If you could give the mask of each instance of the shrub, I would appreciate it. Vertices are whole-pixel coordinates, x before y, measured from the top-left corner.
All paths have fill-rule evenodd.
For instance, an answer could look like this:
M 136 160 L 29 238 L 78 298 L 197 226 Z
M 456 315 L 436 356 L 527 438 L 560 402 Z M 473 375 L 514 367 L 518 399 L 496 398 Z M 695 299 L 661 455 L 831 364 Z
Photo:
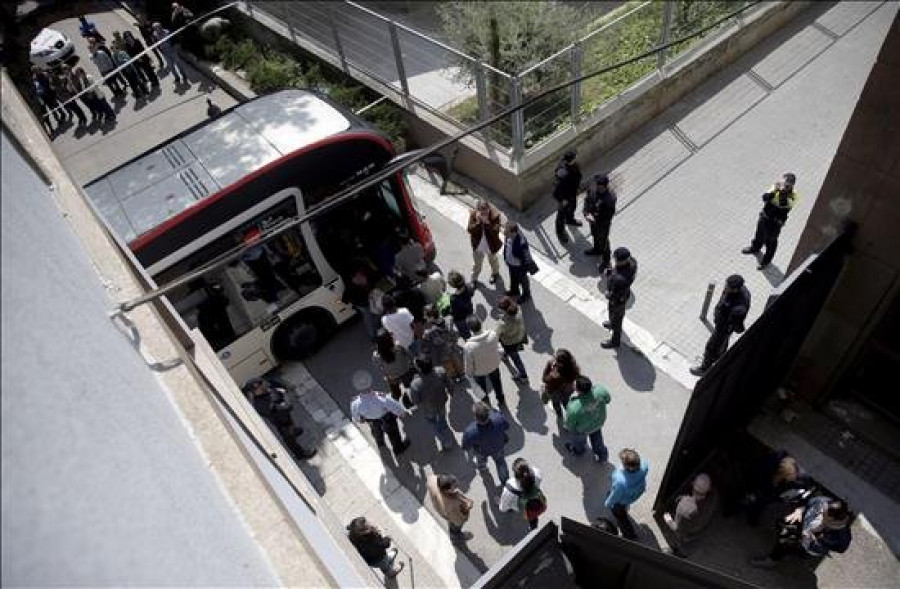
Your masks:
M 297 63 L 281 55 L 276 54 L 268 56 L 262 56 L 249 63 L 246 70 L 247 79 L 255 93 L 268 93 L 282 89 L 296 86 L 298 81 L 302 80 Z

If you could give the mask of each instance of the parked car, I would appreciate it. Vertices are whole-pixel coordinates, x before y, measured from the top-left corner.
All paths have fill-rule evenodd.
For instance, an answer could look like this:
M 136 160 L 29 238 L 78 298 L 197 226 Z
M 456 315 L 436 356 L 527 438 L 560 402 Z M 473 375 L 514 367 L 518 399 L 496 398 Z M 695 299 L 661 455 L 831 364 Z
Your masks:
M 56 67 L 70 58 L 74 53 L 74 46 L 70 39 L 62 33 L 53 29 L 45 28 L 31 41 L 30 48 L 30 59 L 33 64 L 43 67 L 52 68 Z

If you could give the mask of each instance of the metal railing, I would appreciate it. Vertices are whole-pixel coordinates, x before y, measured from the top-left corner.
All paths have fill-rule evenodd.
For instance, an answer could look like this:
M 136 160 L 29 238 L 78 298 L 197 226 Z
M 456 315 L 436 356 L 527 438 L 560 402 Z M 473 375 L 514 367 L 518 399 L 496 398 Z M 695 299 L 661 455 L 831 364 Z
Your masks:
M 516 106 L 548 87 L 628 58 L 702 28 L 755 1 L 656 0 L 628 5 L 620 13 L 567 47 L 516 74 L 508 74 L 442 42 L 354 2 L 252 2 L 253 8 L 265 11 L 336 54 L 341 68 L 347 73 L 360 72 L 390 90 L 409 107 L 422 108 L 461 129 L 485 120 L 492 114 Z M 695 51 L 730 28 L 742 25 L 746 10 L 702 35 L 630 65 L 548 95 L 480 133 L 520 165 L 525 154 L 539 149 L 543 142 L 581 122 L 601 116 L 604 107 L 651 76 L 665 77 L 670 70 L 689 60 Z

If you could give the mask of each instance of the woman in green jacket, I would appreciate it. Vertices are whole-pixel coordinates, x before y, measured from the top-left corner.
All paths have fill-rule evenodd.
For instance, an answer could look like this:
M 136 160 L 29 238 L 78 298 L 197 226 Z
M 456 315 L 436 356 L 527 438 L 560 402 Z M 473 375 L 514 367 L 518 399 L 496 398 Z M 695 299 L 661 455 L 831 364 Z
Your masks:
M 510 296 L 503 296 L 499 301 L 498 306 L 502 313 L 497 330 L 500 343 L 504 353 L 504 358 L 509 358 L 516 370 L 513 374 L 513 380 L 528 383 L 527 373 L 519 353 L 520 347 L 527 341 L 527 335 L 522 315 L 519 311 L 517 303 Z

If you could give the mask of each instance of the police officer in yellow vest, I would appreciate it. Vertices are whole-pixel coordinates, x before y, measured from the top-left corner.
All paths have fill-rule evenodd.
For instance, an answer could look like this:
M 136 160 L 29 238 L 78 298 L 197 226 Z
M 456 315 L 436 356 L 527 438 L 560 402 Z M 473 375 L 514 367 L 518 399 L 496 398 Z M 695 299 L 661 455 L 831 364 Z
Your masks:
M 777 246 L 778 237 L 790 211 L 796 203 L 798 196 L 793 190 L 797 177 L 792 173 L 784 173 L 781 181 L 776 183 L 770 190 L 762 195 L 764 206 L 760 213 L 755 235 L 750 246 L 742 249 L 743 254 L 758 254 L 764 245 L 765 251 L 759 264 L 758 269 L 762 270 L 769 265 L 775 253 Z

